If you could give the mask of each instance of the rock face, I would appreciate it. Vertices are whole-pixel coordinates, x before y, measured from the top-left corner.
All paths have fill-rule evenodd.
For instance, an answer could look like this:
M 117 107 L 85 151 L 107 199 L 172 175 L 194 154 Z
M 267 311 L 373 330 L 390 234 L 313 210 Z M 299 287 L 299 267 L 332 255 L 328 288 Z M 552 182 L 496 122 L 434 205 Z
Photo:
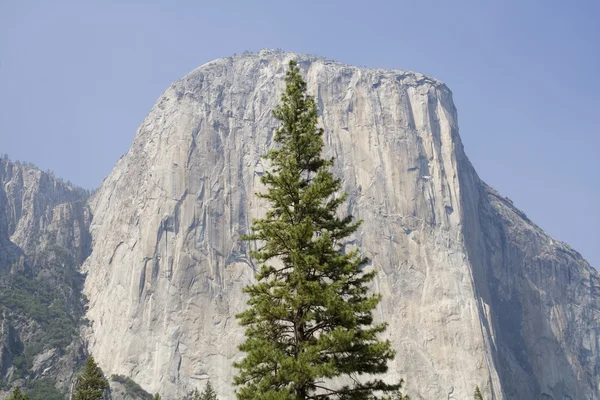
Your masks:
M 89 195 L 86 191 L 55 178 L 52 174 L 41 171 L 31 165 L 11 162 L 3 156 L 0 160 L 0 382 L 17 378 L 51 378 L 62 388 L 67 388 L 77 363 L 83 355 L 82 343 L 69 343 L 69 335 L 73 335 L 75 340 L 78 324 L 74 319 L 83 314 L 81 295 L 83 277 L 77 270 L 89 253 L 91 241 L 89 233 L 90 214 L 86 202 Z M 66 317 L 71 325 L 66 324 L 60 317 Z M 21 359 L 20 365 L 16 365 L 17 356 Z M 53 308 L 59 308 L 61 312 L 55 313 Z
M 259 178 L 266 168 L 260 157 L 269 149 L 276 124 L 270 113 L 279 101 L 289 58 L 296 58 L 318 103 L 328 155 L 336 157 L 335 174 L 342 177 L 349 196 L 346 212 L 366 221 L 353 240 L 370 257 L 379 274 L 374 288 L 384 295 L 376 317 L 389 322 L 388 335 L 399 352 L 387 378 L 405 378 L 412 399 L 470 399 L 477 384 L 488 399 L 600 399 L 600 276 L 579 254 L 548 236 L 504 198 L 485 185 L 479 178 L 464 153 L 458 133 L 457 117 L 450 90 L 443 84 L 419 73 L 363 69 L 302 55 L 264 51 L 259 54 L 220 59 L 204 65 L 175 83 L 162 95 L 138 131 L 131 148 L 91 200 L 93 250 L 85 265 L 90 325 L 89 346 L 105 373 L 128 375 L 151 393 L 159 391 L 171 399 L 211 380 L 222 399 L 233 399 L 231 362 L 241 357 L 236 348 L 244 336 L 234 317 L 246 305 L 240 289 L 252 279 L 254 265 L 240 236 L 248 231 L 252 219 L 264 213 L 264 206 L 253 194 L 261 189 Z
M 31 165 L 11 162 L 3 157 L 0 161 L 0 268 L 5 270 L 10 267 L 39 274 L 49 261 L 46 257 L 53 257 L 50 253 L 60 248 L 64 255 L 80 265 L 90 252 L 89 222 L 90 215 L 86 205 L 88 193 L 84 190 L 55 178 L 52 174 L 41 171 Z

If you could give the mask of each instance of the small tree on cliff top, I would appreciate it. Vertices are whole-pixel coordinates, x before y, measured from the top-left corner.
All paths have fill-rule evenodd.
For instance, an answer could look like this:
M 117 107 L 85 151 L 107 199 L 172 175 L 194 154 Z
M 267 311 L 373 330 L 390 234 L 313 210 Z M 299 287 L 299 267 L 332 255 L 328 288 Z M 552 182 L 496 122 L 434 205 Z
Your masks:
M 373 376 L 387 371 L 387 361 L 395 357 L 389 341 L 378 340 L 378 335 L 386 330 L 386 324 L 373 325 L 372 311 L 380 301 L 380 294 L 369 294 L 368 285 L 375 277 L 375 272 L 363 270 L 369 261 L 356 250 L 344 251 L 345 239 L 357 230 L 362 221 L 353 221 L 352 216 L 338 217 L 337 212 L 347 196 L 338 194 L 342 181 L 334 178 L 330 170 L 334 160 L 322 158 L 323 130 L 317 127 L 317 111 L 315 101 L 306 94 L 306 85 L 295 62 L 290 61 L 286 79 L 286 89 L 273 115 L 282 123 L 274 137 L 277 147 L 266 155 L 273 168 L 260 178 L 268 191 L 256 194 L 271 204 L 264 218 L 253 221 L 252 234 L 244 239 L 259 242 L 261 247 L 250 255 L 262 266 L 256 276 L 258 282 L 243 289 L 249 296 L 249 309 L 238 315 L 241 325 L 246 326 L 246 341 L 239 347 L 247 356 L 235 366 L 240 370 L 234 380 L 239 400 L 377 399 L 383 394 L 397 389 L 400 385 L 389 385 Z M 332 378 L 349 377 L 348 384 L 334 384 Z

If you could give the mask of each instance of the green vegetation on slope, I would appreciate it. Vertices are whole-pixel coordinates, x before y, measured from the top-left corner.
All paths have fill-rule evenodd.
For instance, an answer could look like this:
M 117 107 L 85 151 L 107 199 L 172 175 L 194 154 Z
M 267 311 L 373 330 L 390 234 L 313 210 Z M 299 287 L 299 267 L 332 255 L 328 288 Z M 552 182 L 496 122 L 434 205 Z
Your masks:
M 79 327 L 83 321 L 83 309 L 80 292 L 73 288 L 72 283 L 63 281 L 51 282 L 19 275 L 3 274 L 0 278 L 0 308 L 8 318 L 12 326 L 22 326 L 22 330 L 28 330 L 25 343 L 17 342 L 11 350 L 16 355 L 13 361 L 16 368 L 16 377 L 27 378 L 33 365 L 33 357 L 45 350 L 54 348 L 61 352 L 69 345 L 78 334 Z M 69 281 L 80 279 L 79 274 L 76 270 L 64 271 L 64 274 L 71 274 Z M 31 326 L 33 322 L 37 327 Z
M 29 388 L 26 392 L 30 400 L 64 400 L 66 396 L 66 392 L 61 391 L 55 388 L 53 380 L 47 378 L 31 381 L 29 384 Z
M 0 295 L 0 317 L 10 326 L 9 351 L 14 369 L 10 380 L 25 379 L 25 389 L 29 397 L 34 400 L 47 399 L 51 400 L 64 398 L 64 394 L 55 388 L 51 373 L 43 379 L 39 380 L 39 372 L 32 371 L 35 357 L 43 352 L 53 350 L 49 355 L 53 360 L 65 354 L 67 347 L 79 336 L 79 327 L 86 322 L 83 317 L 85 308 L 84 298 L 81 292 L 84 278 L 77 268 L 77 263 L 69 252 L 53 243 L 52 237 L 44 237 L 45 245 L 40 247 L 41 237 L 34 241 L 34 246 L 41 248 L 27 260 L 35 258 L 37 263 L 20 271 L 11 271 L 11 268 L 0 268 Z M 0 386 L 10 386 L 10 382 L 0 381 Z M 4 368 L 10 366 L 11 360 L 6 358 Z
M 126 393 L 132 397 L 147 400 L 153 400 L 153 396 L 145 390 L 138 384 L 130 378 L 122 375 L 112 375 L 111 378 L 112 380 L 121 384 L 125 387 Z
M 28 396 L 27 395 L 22 393 L 21 389 L 18 387 L 16 387 L 13 391 L 11 395 L 6 399 L 9 400 L 30 400 Z

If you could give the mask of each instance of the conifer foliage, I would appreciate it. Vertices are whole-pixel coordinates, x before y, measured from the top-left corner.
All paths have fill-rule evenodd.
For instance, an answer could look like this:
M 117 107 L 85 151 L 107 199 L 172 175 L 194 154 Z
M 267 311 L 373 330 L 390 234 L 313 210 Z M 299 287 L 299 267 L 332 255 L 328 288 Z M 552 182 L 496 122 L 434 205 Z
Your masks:
M 82 371 L 78 376 L 72 399 L 75 400 L 101 400 L 105 391 L 109 388 L 109 384 L 102 371 L 96 363 L 93 357 L 90 354 L 85 363 Z
M 9 400 L 29 400 L 29 397 L 21 392 L 20 388 L 18 387 L 16 387 L 13 391 L 13 393 L 6 399 Z
M 196 388 L 192 394 L 192 400 L 218 400 L 217 395 L 213 388 L 211 383 L 209 379 L 206 384 L 204 391 L 201 394 Z
M 476 386 L 474 394 L 474 400 L 483 400 L 483 397 L 479 387 L 477 386 Z
M 347 196 L 339 193 L 342 184 L 329 172 L 334 160 L 323 158 L 323 130 L 317 127 L 317 108 L 314 100 L 306 94 L 306 86 L 296 62 L 290 61 L 286 79 L 286 88 L 273 115 L 281 124 L 274 137 L 277 146 L 266 155 L 271 167 L 260 179 L 268 190 L 257 194 L 271 205 L 264 218 L 254 220 L 251 233 L 245 240 L 255 241 L 259 247 L 250 254 L 260 266 L 256 283 L 243 289 L 249 296 L 248 309 L 237 316 L 246 330 L 246 339 L 239 349 L 247 354 L 243 360 L 234 365 L 239 369 L 233 383 L 238 386 L 236 393 L 239 400 L 297 400 L 316 399 L 371 400 L 397 389 L 400 385 L 390 385 L 375 376 L 387 372 L 387 362 L 395 357 L 390 342 L 378 339 L 378 335 L 385 331 L 387 324 L 373 324 L 372 311 L 380 301 L 380 294 L 369 294 L 368 285 L 375 277 L 375 272 L 367 269 L 368 259 L 361 256 L 358 249 L 347 250 L 347 238 L 358 229 L 361 221 L 354 221 L 351 215 L 340 218 L 337 213 Z M 346 377 L 347 384 L 333 384 L 333 378 Z
M 201 400 L 217 400 L 217 395 L 209 379 L 206 384 L 205 388 L 201 396 Z

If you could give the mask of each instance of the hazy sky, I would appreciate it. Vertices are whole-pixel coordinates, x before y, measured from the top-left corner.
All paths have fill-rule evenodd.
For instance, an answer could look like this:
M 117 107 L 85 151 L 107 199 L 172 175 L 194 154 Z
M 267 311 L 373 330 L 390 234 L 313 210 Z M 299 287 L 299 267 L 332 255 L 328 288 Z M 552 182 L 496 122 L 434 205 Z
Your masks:
M 174 81 L 196 67 L 215 58 L 263 48 L 274 48 L 320 55 L 353 65 L 420 71 L 446 82 L 453 92 L 459 113 L 460 131 L 468 155 L 483 179 L 509 198 L 546 231 L 580 251 L 595 267 L 600 267 L 600 175 L 598 118 L 600 113 L 600 1 L 502 0 L 495 1 L 427 0 L 399 1 L 222 1 L 66 1 L 0 0 L 0 153 L 8 153 L 11 158 L 30 161 L 86 188 L 96 188 L 129 146 L 137 128 L 160 94 Z

